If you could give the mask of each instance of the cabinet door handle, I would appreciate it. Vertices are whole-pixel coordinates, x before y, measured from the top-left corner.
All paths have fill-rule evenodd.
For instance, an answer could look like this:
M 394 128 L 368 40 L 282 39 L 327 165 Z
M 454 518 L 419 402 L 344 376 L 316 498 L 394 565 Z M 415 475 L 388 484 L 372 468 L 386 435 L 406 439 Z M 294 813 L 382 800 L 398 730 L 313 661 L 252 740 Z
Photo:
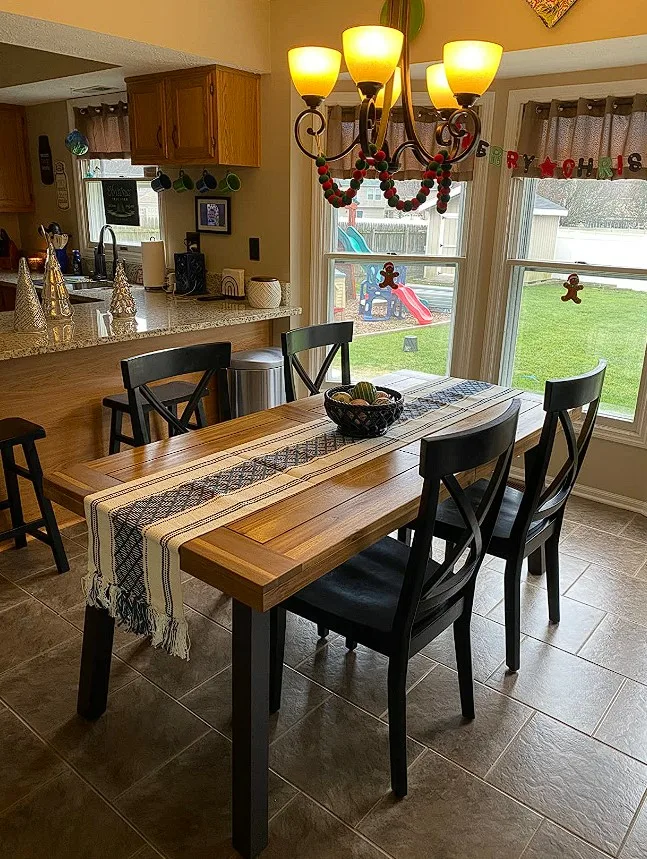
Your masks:
M 177 125 L 173 126 L 172 134 L 172 138 L 174 145 L 176 148 L 179 146 L 178 139 L 178 132 Z
M 157 142 L 160 149 L 162 148 L 162 141 L 161 137 L 162 129 L 161 123 L 158 127 L 156 135 Z

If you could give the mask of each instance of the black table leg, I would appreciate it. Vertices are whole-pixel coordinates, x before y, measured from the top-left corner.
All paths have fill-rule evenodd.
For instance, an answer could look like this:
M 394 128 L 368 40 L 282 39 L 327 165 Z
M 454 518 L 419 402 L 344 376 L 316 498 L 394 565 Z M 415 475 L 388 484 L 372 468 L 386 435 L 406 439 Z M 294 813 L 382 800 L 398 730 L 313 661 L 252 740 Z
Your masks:
M 112 647 L 115 621 L 106 610 L 87 605 L 85 615 L 77 710 L 80 715 L 89 719 L 95 719 L 102 715 L 106 709 L 109 683 Z
M 232 784 L 232 839 L 234 848 L 246 859 L 255 859 L 268 844 L 268 778 L 270 614 L 258 612 L 233 599 L 232 682 L 233 719 Z

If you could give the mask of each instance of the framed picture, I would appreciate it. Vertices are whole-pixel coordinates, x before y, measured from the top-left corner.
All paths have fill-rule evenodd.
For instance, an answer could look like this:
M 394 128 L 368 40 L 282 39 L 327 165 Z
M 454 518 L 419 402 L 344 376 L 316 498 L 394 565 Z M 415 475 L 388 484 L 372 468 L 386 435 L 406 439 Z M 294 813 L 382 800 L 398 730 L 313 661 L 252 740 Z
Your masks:
M 231 234 L 231 205 L 230 198 L 226 197 L 212 197 L 196 196 L 195 200 L 196 212 L 196 230 L 201 233 Z

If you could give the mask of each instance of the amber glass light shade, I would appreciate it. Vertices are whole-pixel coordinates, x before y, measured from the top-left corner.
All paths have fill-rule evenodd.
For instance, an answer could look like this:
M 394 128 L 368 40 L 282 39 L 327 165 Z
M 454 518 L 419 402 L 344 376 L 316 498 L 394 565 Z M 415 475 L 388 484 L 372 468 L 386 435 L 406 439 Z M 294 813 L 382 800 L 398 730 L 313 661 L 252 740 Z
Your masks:
M 503 49 L 501 45 L 495 43 L 479 41 L 456 41 L 448 43 L 444 46 L 443 63 L 449 86 L 455 94 L 472 94 L 478 96 L 482 95 L 488 88 L 494 79 L 500 63 Z
M 437 63 L 426 68 L 426 80 L 428 93 L 433 106 L 438 110 L 449 109 L 456 110 L 460 107 L 448 83 L 443 63 Z
M 393 84 L 391 105 L 395 104 L 400 96 L 402 89 L 402 85 L 401 68 L 396 67 L 393 78 Z M 384 104 L 385 94 L 385 87 L 381 88 L 376 97 L 375 104 L 378 109 L 382 109 Z
M 345 30 L 342 35 L 344 57 L 349 73 L 357 85 L 368 82 L 384 86 L 392 76 L 399 61 L 403 43 L 403 32 L 393 28 L 377 26 L 361 26 Z
M 341 63 L 341 53 L 333 49 L 322 47 L 309 46 L 294 48 L 288 51 L 288 61 L 291 78 L 298 93 L 302 96 L 315 96 L 323 99 L 329 95 L 334 87 L 338 77 Z

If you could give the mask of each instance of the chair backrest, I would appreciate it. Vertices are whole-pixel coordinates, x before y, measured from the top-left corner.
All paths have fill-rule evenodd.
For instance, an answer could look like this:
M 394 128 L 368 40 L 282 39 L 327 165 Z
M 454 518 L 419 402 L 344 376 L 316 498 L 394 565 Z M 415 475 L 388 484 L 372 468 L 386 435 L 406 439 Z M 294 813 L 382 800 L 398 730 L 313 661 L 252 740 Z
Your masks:
M 424 480 L 419 512 L 393 629 L 394 635 L 405 640 L 420 633 L 433 622 L 440 609 L 450 607 L 464 598 L 472 600 L 476 575 L 486 553 L 499 511 L 512 460 L 520 405 L 515 399 L 501 415 L 487 423 L 462 432 L 423 439 L 421 443 L 420 473 Z M 439 565 L 430 560 L 435 521 L 441 487 L 445 487 L 461 515 L 465 526 L 459 541 L 448 548 L 443 562 Z M 484 492 L 477 506 L 461 486 L 459 474 L 491 464 L 493 468 Z
M 353 338 L 353 321 L 317 325 L 296 329 L 282 333 L 282 347 L 284 362 L 284 376 L 287 402 L 296 401 L 294 370 L 298 374 L 311 395 L 319 393 L 328 371 L 337 353 L 341 350 L 342 385 L 351 385 L 349 344 Z M 331 347 L 314 380 L 310 378 L 298 357 L 298 353 L 312 349 L 327 346 Z
M 121 367 L 124 386 L 128 394 L 135 445 L 149 444 L 150 436 L 143 408 L 145 401 L 165 420 L 172 435 L 189 432 L 189 423 L 211 379 L 215 376 L 217 383 L 218 413 L 222 421 L 231 418 L 227 370 L 231 359 L 231 343 L 219 342 L 192 345 L 167 349 L 132 357 L 121 361 Z M 181 415 L 177 418 L 164 404 L 148 384 L 176 376 L 199 372 L 203 374 Z
M 591 439 L 599 407 L 607 362 L 601 361 L 595 369 L 578 377 L 546 381 L 544 407 L 546 414 L 539 444 L 526 454 L 526 466 L 524 495 L 511 534 L 511 540 L 524 541 L 529 530 L 535 524 L 561 516 L 578 476 Z M 561 424 L 564 433 L 567 449 L 566 459 L 553 480 L 546 486 L 548 469 L 553 452 L 557 431 Z M 586 414 L 577 436 L 568 410 L 585 408 Z

